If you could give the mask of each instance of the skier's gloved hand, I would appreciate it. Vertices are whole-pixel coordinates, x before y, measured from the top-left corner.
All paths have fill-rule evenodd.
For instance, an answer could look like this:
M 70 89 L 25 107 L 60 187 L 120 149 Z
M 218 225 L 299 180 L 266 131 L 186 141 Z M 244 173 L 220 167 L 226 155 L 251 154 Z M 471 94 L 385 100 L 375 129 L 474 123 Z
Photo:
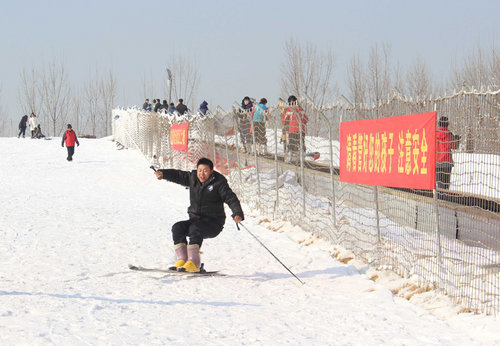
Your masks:
M 62 147 L 64 147 L 64 144 L 61 144 Z

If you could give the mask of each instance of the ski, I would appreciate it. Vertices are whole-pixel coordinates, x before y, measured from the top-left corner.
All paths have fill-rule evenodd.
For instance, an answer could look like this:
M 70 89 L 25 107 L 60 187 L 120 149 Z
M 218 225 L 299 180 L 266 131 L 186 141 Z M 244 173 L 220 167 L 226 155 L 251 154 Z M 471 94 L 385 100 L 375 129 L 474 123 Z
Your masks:
M 129 266 L 128 266 L 130 270 L 146 272 L 155 272 L 168 274 L 173 275 L 196 276 L 226 276 L 226 274 L 223 274 L 218 271 L 212 271 L 190 272 L 179 272 L 175 270 L 156 268 L 148 268 L 140 266 L 129 264 Z

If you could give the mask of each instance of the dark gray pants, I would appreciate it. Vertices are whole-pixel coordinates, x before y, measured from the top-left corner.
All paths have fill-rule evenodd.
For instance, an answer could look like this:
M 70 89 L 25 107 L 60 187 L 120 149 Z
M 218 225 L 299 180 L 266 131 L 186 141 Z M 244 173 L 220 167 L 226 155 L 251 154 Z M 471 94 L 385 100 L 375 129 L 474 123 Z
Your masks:
M 449 189 L 451 174 L 452 169 L 453 167 L 453 163 L 449 162 L 438 162 L 436 165 L 436 179 L 437 187 L 440 189 Z
M 68 161 L 72 161 L 72 157 L 74 154 L 74 146 L 68 146 L 67 149 L 68 154 L 67 159 Z
M 175 223 L 172 227 L 172 235 L 174 244 L 187 243 L 186 237 L 189 237 L 189 244 L 197 244 L 201 247 L 203 239 L 216 237 L 223 229 L 223 222 L 222 224 L 212 219 L 208 219 L 192 219 Z

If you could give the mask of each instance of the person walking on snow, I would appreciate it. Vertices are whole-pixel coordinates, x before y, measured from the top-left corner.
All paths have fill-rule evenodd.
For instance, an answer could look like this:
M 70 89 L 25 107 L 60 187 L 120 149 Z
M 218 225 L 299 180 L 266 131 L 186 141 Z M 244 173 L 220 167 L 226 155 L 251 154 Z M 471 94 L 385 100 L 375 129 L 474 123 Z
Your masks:
M 79 146 L 79 142 L 76 134 L 73 130 L 71 124 L 67 124 L 67 129 L 64 134 L 62 138 L 62 146 L 63 148 L 65 143 L 66 145 L 68 154 L 67 159 L 68 161 L 72 161 L 72 157 L 74 153 L 74 149 L 75 143 Z
M 213 170 L 213 162 L 207 158 L 201 158 L 197 163 L 197 169 L 189 172 L 175 169 L 165 169 L 157 170 L 155 174 L 158 180 L 164 179 L 188 187 L 190 191 L 190 205 L 188 209 L 189 220 L 177 222 L 172 227 L 172 234 L 177 262 L 169 270 L 200 272 L 201 263 L 200 254 L 200 248 L 204 239 L 216 237 L 223 229 L 225 221 L 224 203 L 228 204 L 232 212 L 232 218 L 237 224 L 245 219 L 239 200 L 236 195 L 231 189 L 225 177 L 221 174 Z M 190 237 L 188 246 L 186 237 Z

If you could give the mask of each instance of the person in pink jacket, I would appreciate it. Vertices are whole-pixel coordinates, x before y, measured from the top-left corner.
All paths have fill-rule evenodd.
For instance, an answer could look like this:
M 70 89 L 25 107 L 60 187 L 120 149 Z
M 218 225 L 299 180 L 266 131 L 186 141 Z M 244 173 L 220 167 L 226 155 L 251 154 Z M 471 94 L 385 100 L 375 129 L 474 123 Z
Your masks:
M 68 161 L 72 161 L 72 157 L 74 153 L 74 150 L 75 142 L 78 147 L 79 145 L 78 139 L 76 134 L 73 130 L 71 124 L 67 124 L 67 129 L 64 134 L 62 138 L 62 146 L 66 145 L 68 154 L 67 159 Z

